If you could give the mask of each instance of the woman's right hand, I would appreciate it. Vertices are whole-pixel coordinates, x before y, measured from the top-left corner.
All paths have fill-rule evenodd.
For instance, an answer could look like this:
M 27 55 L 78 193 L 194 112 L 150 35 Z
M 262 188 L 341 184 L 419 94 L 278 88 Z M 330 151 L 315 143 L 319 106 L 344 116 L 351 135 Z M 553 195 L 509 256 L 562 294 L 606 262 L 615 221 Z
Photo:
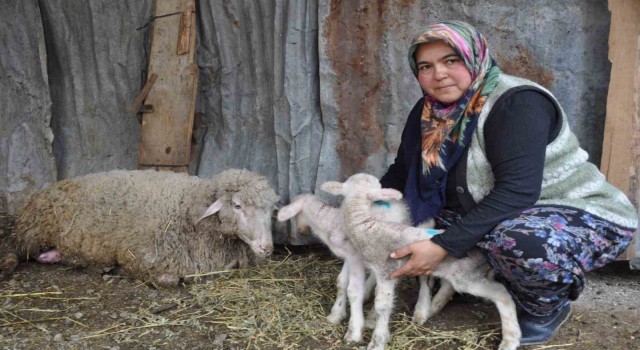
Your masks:
M 403 247 L 391 253 L 390 258 L 399 259 L 411 254 L 410 259 L 390 275 L 390 279 L 394 279 L 403 276 L 412 276 L 429 275 L 448 254 L 445 249 L 429 240 L 422 240 Z

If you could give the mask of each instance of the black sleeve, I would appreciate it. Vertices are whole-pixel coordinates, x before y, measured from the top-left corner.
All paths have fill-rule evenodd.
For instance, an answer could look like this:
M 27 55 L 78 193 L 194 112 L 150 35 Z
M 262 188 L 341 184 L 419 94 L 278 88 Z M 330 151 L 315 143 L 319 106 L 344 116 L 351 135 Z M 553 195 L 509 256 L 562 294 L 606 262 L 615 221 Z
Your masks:
M 383 188 L 392 188 L 402 192 L 404 191 L 407 175 L 406 167 L 404 161 L 404 152 L 402 140 L 393 164 L 389 168 L 384 176 L 379 180 Z
M 484 126 L 485 150 L 494 175 L 494 188 L 472 209 L 442 234 L 434 237 L 433 241 L 447 250 L 450 255 L 461 258 L 500 222 L 518 215 L 524 210 L 532 206 L 539 199 L 541 188 L 546 146 L 555 136 L 558 113 L 553 102 L 543 93 L 533 90 L 525 90 L 515 92 L 498 102 L 490 113 Z
M 420 121 L 423 105 L 423 99 L 421 98 L 414 106 L 408 117 L 403 130 L 401 138 L 401 142 L 394 162 L 389 168 L 384 176 L 380 180 L 381 184 L 383 188 L 393 188 L 403 193 L 405 186 L 408 174 L 407 165 L 405 162 L 406 147 L 409 145 L 419 145 L 420 133 Z M 410 154 L 414 151 L 410 150 Z

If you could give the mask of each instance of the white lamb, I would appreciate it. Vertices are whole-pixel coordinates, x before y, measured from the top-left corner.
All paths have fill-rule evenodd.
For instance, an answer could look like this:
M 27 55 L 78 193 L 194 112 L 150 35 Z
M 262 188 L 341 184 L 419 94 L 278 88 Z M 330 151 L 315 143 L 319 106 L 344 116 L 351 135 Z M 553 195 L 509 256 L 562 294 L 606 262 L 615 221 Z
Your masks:
M 395 260 L 389 257 L 390 252 L 417 241 L 430 239 L 430 235 L 425 234 L 425 230 L 397 223 L 381 222 L 370 214 L 369 209 L 372 201 L 398 199 L 402 198 L 402 193 L 392 189 L 382 189 L 377 177 L 366 174 L 355 174 L 344 183 L 336 182 L 325 182 L 320 189 L 336 195 L 344 195 L 344 200 L 342 206 L 349 239 L 362 256 L 366 265 L 376 277 L 375 309 L 377 320 L 372 338 L 368 346 L 367 350 L 382 350 L 391 338 L 388 327 L 389 319 L 393 306 L 396 281 L 388 278 L 390 274 L 408 259 Z M 512 350 L 518 347 L 521 335 L 520 328 L 517 319 L 515 303 L 504 286 L 488 277 L 491 269 L 479 250 L 472 250 L 469 257 L 461 259 L 448 257 L 433 271 L 432 276 L 437 277 L 450 282 L 455 290 L 488 299 L 496 304 L 501 318 L 502 326 L 502 340 L 499 350 Z
M 327 204 L 313 194 L 304 194 L 297 197 L 288 205 L 280 209 L 278 213 L 278 221 L 285 221 L 294 217 L 297 230 L 301 231 L 308 227 L 336 256 L 344 260 L 343 266 L 337 280 L 337 288 L 336 299 L 327 320 L 335 324 L 340 323 L 346 316 L 346 302 L 348 297 L 351 313 L 348 330 L 344 337 L 347 342 L 361 342 L 364 325 L 363 304 L 368 297 L 375 283 L 375 277 L 373 273 L 365 280 L 365 267 L 362 257 L 355 249 L 346 235 L 346 228 L 342 211 Z M 382 221 L 398 222 L 405 224 L 410 224 L 409 213 L 405 204 L 401 201 L 392 200 L 382 204 L 374 204 L 369 207 L 372 216 Z M 413 319 L 423 322 L 428 318 L 431 301 L 431 288 L 432 284 L 427 277 L 420 279 L 420 292 Z M 448 296 L 440 293 L 435 296 L 446 303 L 452 294 L 447 292 L 447 287 L 440 289 Z

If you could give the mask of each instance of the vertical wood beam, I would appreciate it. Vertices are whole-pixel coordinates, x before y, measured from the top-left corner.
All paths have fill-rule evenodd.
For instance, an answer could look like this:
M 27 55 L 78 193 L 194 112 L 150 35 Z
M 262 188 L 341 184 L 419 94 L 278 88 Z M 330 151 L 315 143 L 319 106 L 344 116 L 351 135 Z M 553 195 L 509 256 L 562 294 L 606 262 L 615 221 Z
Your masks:
M 609 0 L 609 8 L 611 12 L 611 26 L 609 40 L 609 58 L 612 63 L 611 75 L 607 100 L 606 118 L 601 163 L 601 170 L 609 182 L 626 193 L 637 208 L 639 201 L 638 176 L 640 172 L 640 1 L 634 0 Z M 635 249 L 631 248 L 620 258 L 629 259 L 634 257 Z
M 158 77 L 149 92 L 144 103 L 153 107 L 150 112 L 142 114 L 141 141 L 139 149 L 139 167 L 179 171 L 186 171 L 190 161 L 192 131 L 199 70 L 194 61 L 195 54 L 196 32 L 195 0 L 157 0 L 152 33 L 152 41 L 148 71 L 150 76 L 156 73 Z

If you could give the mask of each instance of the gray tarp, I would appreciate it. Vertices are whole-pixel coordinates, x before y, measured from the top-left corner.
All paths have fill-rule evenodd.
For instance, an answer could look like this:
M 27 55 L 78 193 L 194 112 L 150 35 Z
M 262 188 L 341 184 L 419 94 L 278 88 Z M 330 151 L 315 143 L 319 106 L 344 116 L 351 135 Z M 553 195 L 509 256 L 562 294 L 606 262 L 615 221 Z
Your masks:
M 208 177 L 229 167 L 247 168 L 267 175 L 285 203 L 296 194 L 314 191 L 323 181 L 343 178 L 359 170 L 381 175 L 395 156 L 406 115 L 420 96 L 419 88 L 406 63 L 406 50 L 409 38 L 431 20 L 458 19 L 473 23 L 487 36 L 499 65 L 507 72 L 530 78 L 550 88 L 561 101 L 581 142 L 596 164 L 600 156 L 610 64 L 607 58 L 610 14 L 605 1 L 454 1 L 434 0 L 412 1 L 247 0 L 243 1 L 198 1 L 197 62 L 200 68 L 197 111 L 203 114 L 205 134 L 197 174 Z M 0 135 L 0 211 L 14 212 L 29 191 L 55 180 L 113 168 L 136 168 L 140 126 L 129 108 L 145 82 L 146 52 L 154 1 L 96 0 L 78 1 L 56 0 L 0 0 L 0 91 L 2 131 Z
M 46 67 L 47 58 L 39 6 L 35 0 L 23 1 L 0 1 L 0 212 L 13 212 L 23 204 L 33 190 L 42 187 L 56 179 L 55 168 L 51 145 L 53 134 L 50 128 L 51 114 L 51 100 Z

